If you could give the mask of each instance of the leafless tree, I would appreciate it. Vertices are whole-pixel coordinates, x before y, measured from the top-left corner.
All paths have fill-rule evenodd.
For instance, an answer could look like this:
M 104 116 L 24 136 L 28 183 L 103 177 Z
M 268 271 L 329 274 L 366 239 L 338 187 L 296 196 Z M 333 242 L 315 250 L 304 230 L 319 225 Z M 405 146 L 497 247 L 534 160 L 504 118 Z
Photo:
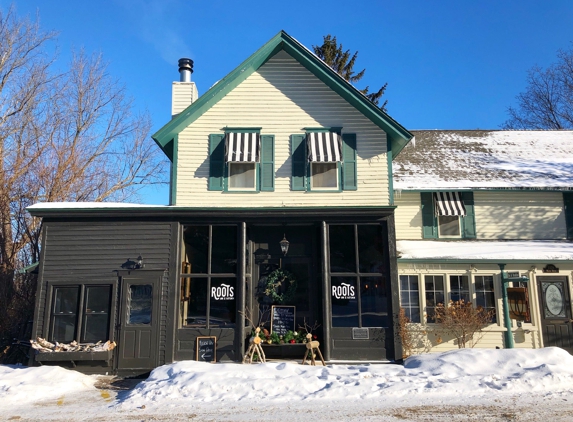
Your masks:
M 56 33 L 42 31 L 37 21 L 18 17 L 13 7 L 5 11 L 0 10 L 0 338 L 5 336 L 14 318 L 10 311 L 19 308 L 13 302 L 18 295 L 15 270 L 39 260 L 41 221 L 34 219 L 25 211 L 26 207 L 38 202 L 71 201 L 112 201 L 136 200 L 138 190 L 145 185 L 162 182 L 166 166 L 161 155 L 149 136 L 151 122 L 148 115 L 135 113 L 132 101 L 127 96 L 124 88 L 107 73 L 106 65 L 100 55 L 91 56 L 82 51 L 74 54 L 68 70 L 56 71 L 54 64 L 55 58 L 49 48 L 56 40 Z
M 526 90 L 517 96 L 517 106 L 508 108 L 508 112 L 510 117 L 503 126 L 508 129 L 551 129 L 556 130 L 573 128 L 573 48 L 566 50 L 560 50 L 557 55 L 557 61 L 545 69 L 538 66 L 534 67 L 528 71 Z

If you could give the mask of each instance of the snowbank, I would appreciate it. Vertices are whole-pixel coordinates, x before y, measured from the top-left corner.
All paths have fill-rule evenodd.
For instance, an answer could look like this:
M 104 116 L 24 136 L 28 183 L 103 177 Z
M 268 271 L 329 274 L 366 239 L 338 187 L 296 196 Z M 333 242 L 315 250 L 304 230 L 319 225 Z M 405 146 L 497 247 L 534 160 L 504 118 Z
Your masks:
M 68 393 L 94 389 L 95 377 L 84 375 L 78 372 L 55 366 L 47 366 L 27 368 L 27 367 L 7 365 L 0 365 L 0 407 L 5 406 L 11 406 L 43 399 L 48 399 L 57 398 Z
M 535 350 L 489 350 L 465 349 L 436 354 L 429 354 L 408 358 L 403 367 L 398 365 L 335 365 L 311 367 L 285 363 L 270 363 L 254 365 L 226 364 L 213 364 L 191 361 L 184 361 L 156 368 L 147 380 L 139 384 L 125 399 L 122 406 L 130 407 L 199 402 L 224 402 L 235 403 L 240 401 L 279 402 L 321 399 L 337 400 L 348 399 L 372 399 L 391 396 L 400 397 L 416 394 L 430 395 L 434 393 L 441 397 L 456 396 L 462 393 L 467 396 L 483 395 L 491 392 L 526 393 L 533 391 L 554 391 L 573 390 L 573 357 L 560 348 L 546 348 Z

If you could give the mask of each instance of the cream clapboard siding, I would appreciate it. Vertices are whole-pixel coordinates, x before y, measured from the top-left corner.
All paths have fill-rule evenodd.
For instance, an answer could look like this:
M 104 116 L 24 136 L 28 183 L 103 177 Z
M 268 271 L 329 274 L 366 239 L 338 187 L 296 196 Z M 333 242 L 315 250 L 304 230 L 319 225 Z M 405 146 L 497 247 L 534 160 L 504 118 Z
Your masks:
M 389 204 L 386 147 L 386 134 L 282 50 L 193 123 L 179 135 L 176 205 L 197 207 L 210 206 L 220 207 L 333 206 L 384 206 Z M 343 126 L 343 133 L 357 133 L 357 160 L 358 190 L 328 193 L 290 191 L 291 168 L 290 149 L 290 135 L 304 133 L 303 127 L 332 127 Z M 208 134 L 222 133 L 224 127 L 262 127 L 261 134 L 275 135 L 275 192 L 229 193 L 208 190 L 209 163 L 208 150 Z
M 186 108 L 193 102 L 197 100 L 198 96 L 197 90 L 196 86 L 194 82 L 173 82 L 172 87 L 172 116 L 178 114 Z
M 396 237 L 399 240 L 419 240 L 423 238 L 422 231 L 423 224 L 422 219 L 420 196 L 420 192 L 396 192 L 394 196 L 394 202 L 397 207 L 395 211 Z
M 545 240 L 566 238 L 566 226 L 562 193 L 558 192 L 534 192 L 474 192 L 476 230 L 478 239 L 534 239 Z

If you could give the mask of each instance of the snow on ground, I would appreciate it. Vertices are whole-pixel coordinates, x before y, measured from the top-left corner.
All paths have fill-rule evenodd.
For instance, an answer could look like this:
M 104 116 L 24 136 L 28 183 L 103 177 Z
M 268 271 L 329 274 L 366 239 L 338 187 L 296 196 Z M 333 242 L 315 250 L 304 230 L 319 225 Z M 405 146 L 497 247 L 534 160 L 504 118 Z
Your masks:
M 183 361 L 157 368 L 131 391 L 122 393 L 97 390 L 92 386 L 94 378 L 58 368 L 32 368 L 0 367 L 0 419 L 9 420 L 185 420 L 194 418 L 212 420 L 309 420 L 436 420 L 447 416 L 451 420 L 537 420 L 568 421 L 573 410 L 573 356 L 558 347 L 534 350 L 506 350 L 464 349 L 409 358 L 404 365 L 334 365 L 312 367 L 283 362 L 249 365 L 226 363 L 211 364 L 192 361 Z
M 532 262 L 566 260 L 573 260 L 573 244 L 569 242 L 549 241 L 445 241 L 437 241 L 423 240 L 419 241 L 399 240 L 396 245 L 401 259 L 425 259 L 484 260 L 488 259 L 493 260 L 528 260 Z

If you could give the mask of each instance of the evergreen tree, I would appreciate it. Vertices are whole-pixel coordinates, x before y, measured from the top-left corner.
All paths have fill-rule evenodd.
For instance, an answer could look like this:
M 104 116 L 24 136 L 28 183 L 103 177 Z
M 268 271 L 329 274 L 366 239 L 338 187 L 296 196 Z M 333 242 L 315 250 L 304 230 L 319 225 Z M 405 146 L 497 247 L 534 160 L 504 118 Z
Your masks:
M 312 46 L 315 54 L 320 58 L 344 79 L 353 84 L 359 81 L 364 77 L 365 69 L 355 74 L 354 68 L 355 62 L 357 58 L 358 50 L 351 55 L 350 50 L 344 51 L 342 44 L 337 44 L 337 39 L 329 34 L 323 37 L 323 44 L 320 46 Z M 369 93 L 369 86 L 360 91 L 371 101 L 378 106 L 384 111 L 386 111 L 387 99 L 380 107 L 379 102 L 387 87 L 387 82 L 378 91 Z

